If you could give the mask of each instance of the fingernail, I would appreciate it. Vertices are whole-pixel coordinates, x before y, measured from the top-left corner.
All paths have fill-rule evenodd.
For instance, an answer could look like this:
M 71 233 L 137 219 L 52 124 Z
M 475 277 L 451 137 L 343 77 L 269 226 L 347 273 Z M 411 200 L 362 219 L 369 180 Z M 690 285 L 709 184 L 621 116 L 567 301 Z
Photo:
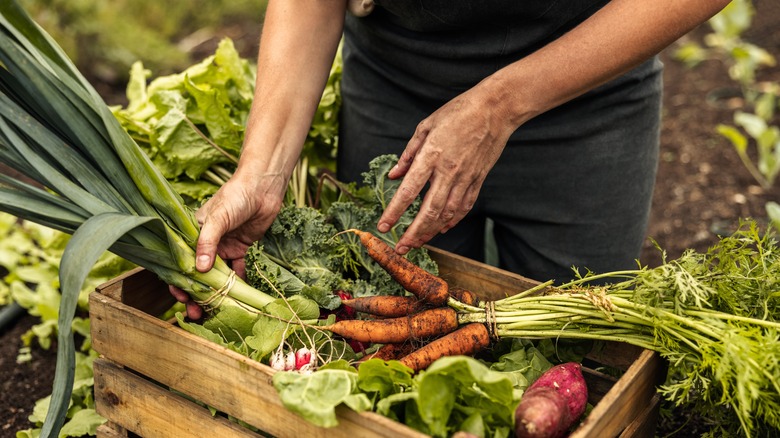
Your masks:
M 406 254 L 409 250 L 409 247 L 405 246 L 400 246 L 396 248 L 396 252 L 402 255 Z
M 379 232 L 384 233 L 388 232 L 390 230 L 390 226 L 388 223 L 384 222 L 378 224 L 377 228 Z
M 203 270 L 208 269 L 211 261 L 210 257 L 207 255 L 201 255 L 197 257 L 196 262 L 196 268 L 199 270 Z

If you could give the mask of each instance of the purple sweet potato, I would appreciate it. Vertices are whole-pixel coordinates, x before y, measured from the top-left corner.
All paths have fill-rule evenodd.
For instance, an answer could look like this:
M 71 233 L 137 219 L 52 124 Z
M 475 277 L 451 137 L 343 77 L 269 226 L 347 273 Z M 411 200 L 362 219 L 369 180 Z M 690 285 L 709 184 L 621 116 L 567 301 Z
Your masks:
M 571 420 L 568 406 L 564 397 L 552 388 L 548 387 L 538 387 L 526 391 L 515 412 L 515 435 L 519 438 L 558 438 L 563 436 L 571 424 Z
M 580 417 L 586 409 L 588 395 L 587 388 L 579 363 L 571 362 L 552 367 L 541 376 L 528 388 L 515 412 L 515 426 L 517 438 L 556 438 L 564 436 L 568 430 Z

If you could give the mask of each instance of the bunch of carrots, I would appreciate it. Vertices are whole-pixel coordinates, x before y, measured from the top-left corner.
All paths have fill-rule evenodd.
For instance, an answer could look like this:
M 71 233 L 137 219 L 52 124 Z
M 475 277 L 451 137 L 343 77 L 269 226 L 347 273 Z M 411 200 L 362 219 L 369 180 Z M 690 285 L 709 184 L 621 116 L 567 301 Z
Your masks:
M 473 293 L 465 289 L 450 287 L 445 280 L 426 271 L 395 252 L 387 243 L 370 233 L 355 229 L 344 231 L 355 233 L 371 258 L 386 270 L 392 278 L 414 296 L 370 296 L 347 299 L 342 301 L 344 305 L 371 317 L 367 319 L 342 320 L 320 328 L 350 340 L 366 343 L 383 344 L 377 351 L 362 359 L 377 358 L 388 360 L 397 360 L 416 371 L 424 369 L 438 358 L 451 355 L 471 355 L 490 345 L 490 337 L 486 324 L 478 322 L 462 323 L 456 310 L 447 303 L 454 302 L 469 306 L 477 305 L 477 298 Z
M 438 358 L 449 355 L 471 355 L 489 346 L 493 338 L 518 338 L 533 339 L 558 338 L 622 342 L 658 352 L 669 361 L 675 372 L 660 390 L 667 399 L 679 405 L 690 402 L 690 394 L 697 393 L 700 400 L 711 405 L 726 405 L 733 409 L 742 430 L 748 437 L 760 421 L 780 430 L 780 416 L 776 415 L 780 406 L 780 321 L 765 312 L 764 317 L 712 305 L 718 295 L 728 298 L 740 279 L 749 279 L 757 272 L 773 273 L 774 240 L 759 239 L 755 229 L 724 240 L 722 250 L 743 254 L 731 269 L 722 271 L 730 253 L 720 253 L 718 260 L 688 254 L 687 259 L 667 263 L 655 269 L 641 269 L 590 275 L 553 287 L 550 281 L 496 301 L 476 302 L 472 293 L 449 287 L 445 281 L 408 261 L 379 238 L 367 232 L 352 229 L 344 231 L 356 234 L 369 255 L 389 273 L 391 277 L 414 296 L 410 297 L 385 296 L 347 299 L 344 304 L 375 318 L 360 320 L 343 320 L 320 328 L 348 339 L 384 345 L 371 357 L 397 360 L 416 371 L 425 369 Z M 588 282 L 605 279 L 616 281 L 602 286 L 587 286 Z M 713 279 L 721 279 L 718 285 L 710 284 Z

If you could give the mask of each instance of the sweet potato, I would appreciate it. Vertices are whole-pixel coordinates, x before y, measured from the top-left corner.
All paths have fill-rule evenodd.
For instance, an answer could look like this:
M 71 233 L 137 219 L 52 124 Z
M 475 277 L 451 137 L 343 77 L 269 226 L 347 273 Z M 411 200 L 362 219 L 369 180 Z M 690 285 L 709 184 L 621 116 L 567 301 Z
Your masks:
M 572 422 L 570 413 L 565 398 L 551 387 L 538 387 L 533 389 L 529 389 L 524 393 L 520 403 L 515 411 L 515 435 L 519 438 L 558 438 L 564 436 Z
M 586 409 L 588 396 L 587 387 L 581 371 L 581 364 L 574 362 L 569 362 L 552 367 L 536 380 L 526 391 L 515 412 L 515 428 L 516 436 L 520 438 L 556 438 L 564 436 L 569 429 L 582 415 Z

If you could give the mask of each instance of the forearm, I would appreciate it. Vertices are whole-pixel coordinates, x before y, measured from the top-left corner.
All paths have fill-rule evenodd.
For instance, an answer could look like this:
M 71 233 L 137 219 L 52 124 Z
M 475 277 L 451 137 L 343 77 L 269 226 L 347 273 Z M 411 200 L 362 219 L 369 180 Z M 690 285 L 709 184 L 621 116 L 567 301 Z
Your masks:
M 488 87 L 495 104 L 500 106 L 516 127 L 533 117 L 570 100 L 628 71 L 650 57 L 658 53 L 677 39 L 711 17 L 727 4 L 727 0 L 613 0 L 595 14 L 565 35 L 536 52 L 504 68 L 487 79 L 481 84 Z
M 345 0 L 313 0 L 307 1 L 271 0 L 267 8 L 258 56 L 256 85 L 254 99 L 247 124 L 244 143 L 236 175 L 240 178 L 256 178 L 271 177 L 277 181 L 275 190 L 280 190 L 282 194 L 300 153 L 326 82 L 342 34 L 345 11 Z

